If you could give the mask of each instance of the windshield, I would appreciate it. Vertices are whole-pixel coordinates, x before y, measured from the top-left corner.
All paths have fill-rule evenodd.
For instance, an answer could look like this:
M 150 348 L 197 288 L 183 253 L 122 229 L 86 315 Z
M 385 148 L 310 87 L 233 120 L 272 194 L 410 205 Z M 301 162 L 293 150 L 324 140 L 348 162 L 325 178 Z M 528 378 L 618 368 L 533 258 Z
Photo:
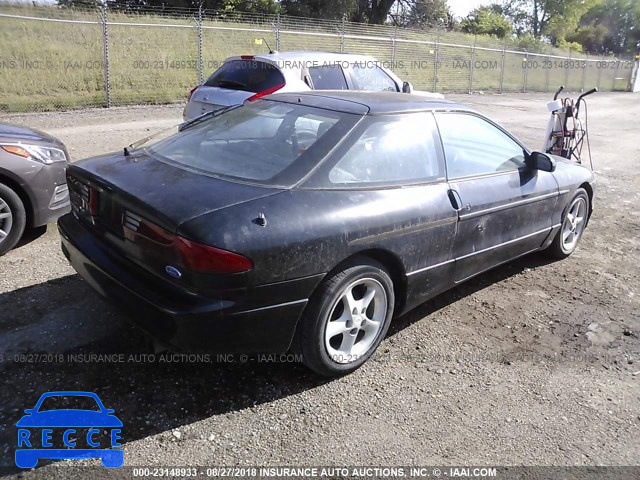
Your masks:
M 100 408 L 95 399 L 88 396 L 66 395 L 63 396 L 59 395 L 51 396 L 44 399 L 38 410 L 40 412 L 54 410 L 68 409 L 77 410 L 81 410 L 100 411 Z
M 270 101 L 259 101 L 248 105 L 234 109 L 186 129 L 149 147 L 147 151 L 160 159 L 207 175 L 252 183 L 274 186 L 291 185 L 310 171 L 343 136 L 360 116 L 299 105 Z

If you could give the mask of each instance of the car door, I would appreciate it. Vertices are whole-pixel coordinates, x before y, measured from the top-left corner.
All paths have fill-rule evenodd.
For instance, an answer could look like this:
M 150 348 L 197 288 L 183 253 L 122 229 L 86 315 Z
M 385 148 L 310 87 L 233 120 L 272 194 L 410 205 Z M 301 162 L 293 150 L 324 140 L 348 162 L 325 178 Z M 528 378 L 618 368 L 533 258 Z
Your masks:
M 407 309 L 451 286 L 453 279 L 452 249 L 457 220 L 457 213 L 448 199 L 443 156 L 433 114 L 429 112 L 368 116 L 305 186 L 319 190 L 310 204 L 330 206 L 334 216 L 344 228 L 349 250 L 345 255 L 352 255 L 364 251 L 390 251 L 401 262 L 406 275 Z
M 552 216 L 558 195 L 558 185 L 552 174 L 527 167 L 524 160 L 525 152 L 521 144 L 499 127 L 481 116 L 471 112 L 440 112 L 436 116 L 444 148 L 451 201 L 454 207 L 458 209 L 458 226 L 454 243 L 455 271 L 455 281 L 459 282 L 499 264 L 539 248 L 552 229 Z

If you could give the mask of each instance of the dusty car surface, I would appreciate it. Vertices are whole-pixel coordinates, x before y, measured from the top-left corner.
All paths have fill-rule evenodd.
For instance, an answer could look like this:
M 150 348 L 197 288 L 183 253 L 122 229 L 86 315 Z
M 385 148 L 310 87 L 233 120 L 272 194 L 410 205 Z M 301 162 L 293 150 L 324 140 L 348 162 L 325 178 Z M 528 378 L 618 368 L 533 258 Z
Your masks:
M 0 124 L 0 256 L 16 245 L 21 238 L 26 228 L 40 227 L 54 221 L 60 216 L 69 212 L 70 204 L 65 174 L 68 161 L 68 154 L 63 143 L 47 134 L 33 129 L 6 124 Z
M 191 91 L 183 113 L 184 120 L 189 121 L 209 111 L 243 103 L 248 100 L 253 100 L 272 93 L 318 90 L 357 90 L 402 92 L 442 99 L 442 94 L 414 90 L 410 83 L 404 82 L 382 63 L 371 56 L 340 53 L 293 51 L 291 52 L 274 52 L 258 55 L 245 55 L 230 57 L 201 85 L 196 87 Z
M 473 109 L 451 102 L 383 92 L 311 92 L 274 95 L 185 126 L 182 131 L 153 145 L 133 151 L 102 156 L 78 162 L 67 169 L 73 211 L 59 220 L 63 251 L 75 269 L 101 294 L 134 312 L 130 318 L 161 340 L 182 348 L 235 352 L 301 352 L 306 365 L 325 376 L 352 372 L 371 356 L 387 332 L 391 319 L 447 289 L 497 265 L 539 249 L 561 258 L 575 251 L 591 213 L 596 178 L 588 168 L 527 149 L 508 132 Z

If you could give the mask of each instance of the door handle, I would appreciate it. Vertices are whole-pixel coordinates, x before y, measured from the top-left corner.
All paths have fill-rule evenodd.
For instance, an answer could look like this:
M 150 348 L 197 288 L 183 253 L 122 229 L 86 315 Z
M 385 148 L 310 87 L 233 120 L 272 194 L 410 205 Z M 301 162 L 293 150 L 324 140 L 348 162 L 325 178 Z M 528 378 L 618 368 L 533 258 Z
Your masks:
M 456 190 L 450 189 L 448 191 L 448 197 L 450 201 L 453 208 L 457 211 L 463 210 L 462 209 L 462 201 L 459 194 Z

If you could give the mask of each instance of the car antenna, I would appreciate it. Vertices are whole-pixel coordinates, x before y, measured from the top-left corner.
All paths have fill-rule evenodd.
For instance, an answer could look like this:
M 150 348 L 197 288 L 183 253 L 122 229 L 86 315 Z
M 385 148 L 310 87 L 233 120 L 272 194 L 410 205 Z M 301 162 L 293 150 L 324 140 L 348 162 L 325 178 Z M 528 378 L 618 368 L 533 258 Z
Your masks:
M 261 38 L 264 42 L 269 50 L 269 54 L 273 54 L 278 53 L 276 50 L 272 50 L 267 41 L 264 37 L 261 37 Z

